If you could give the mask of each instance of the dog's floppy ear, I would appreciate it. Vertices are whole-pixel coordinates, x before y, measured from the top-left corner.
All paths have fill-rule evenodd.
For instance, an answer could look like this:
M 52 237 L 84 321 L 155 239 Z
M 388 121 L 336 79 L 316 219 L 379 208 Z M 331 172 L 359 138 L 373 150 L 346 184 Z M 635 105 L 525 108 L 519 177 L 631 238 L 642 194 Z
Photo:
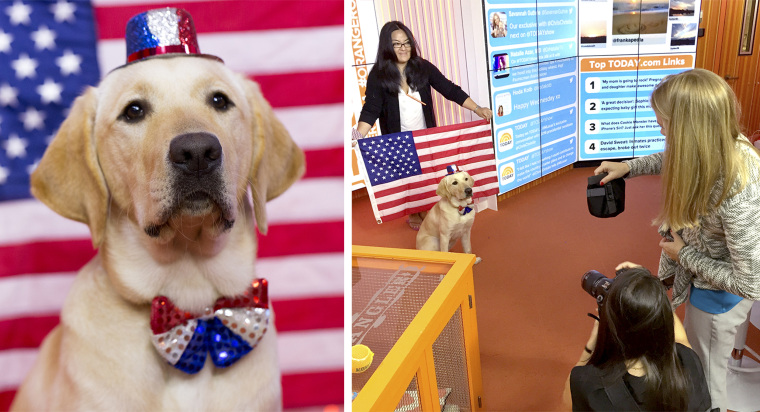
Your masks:
M 93 245 L 96 249 L 102 243 L 105 229 L 108 203 L 108 193 L 105 179 L 100 167 L 96 152 L 94 132 L 94 122 L 97 99 L 95 88 L 90 87 L 84 94 L 76 99 L 69 114 L 62 124 L 31 176 L 31 193 L 57 213 L 67 218 L 87 224 L 91 232 Z
M 253 112 L 252 136 L 253 140 L 253 156 L 249 178 L 251 183 L 254 206 L 254 211 L 259 231 L 263 234 L 267 233 L 267 225 L 265 203 L 277 197 L 302 176 L 305 170 L 305 159 L 303 151 L 296 145 L 283 125 L 275 116 L 271 107 L 262 94 L 257 83 L 243 77 L 243 82 L 247 97 Z
M 441 197 L 447 199 L 450 195 L 450 193 L 448 189 L 448 176 L 444 176 L 440 181 L 438 187 L 436 191 L 436 194 Z

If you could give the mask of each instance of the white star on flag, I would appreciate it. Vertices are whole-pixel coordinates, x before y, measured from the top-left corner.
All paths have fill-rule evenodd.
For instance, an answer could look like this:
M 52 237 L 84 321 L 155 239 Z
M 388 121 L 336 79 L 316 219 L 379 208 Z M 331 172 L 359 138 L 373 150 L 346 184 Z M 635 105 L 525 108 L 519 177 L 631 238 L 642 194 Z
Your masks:
M 36 90 L 41 97 L 42 104 L 56 103 L 60 103 L 61 99 L 61 95 L 63 88 L 60 84 L 56 83 L 51 79 L 47 78 L 42 85 L 38 86 Z
M 29 57 L 29 55 L 25 53 L 19 54 L 19 59 L 13 61 L 11 65 L 16 72 L 16 77 L 19 79 L 30 78 L 35 77 L 38 64 L 36 60 Z
M 10 22 L 14 25 L 24 24 L 25 25 L 29 25 L 31 21 L 30 19 L 30 15 L 32 11 L 31 7 L 16 0 L 13 5 L 5 8 L 6 12 L 10 19 Z
M 17 135 L 13 134 L 4 143 L 3 141 L 3 146 L 6 152 L 8 158 L 20 158 L 26 156 L 26 147 L 28 146 L 28 142 L 24 139 L 20 138 Z
M 4 84 L 0 85 L 0 106 L 14 106 L 19 103 L 17 99 L 18 95 L 18 91 L 5 82 Z
M 56 59 L 56 63 L 60 68 L 62 75 L 67 76 L 71 74 L 79 74 L 81 70 L 80 67 L 82 61 L 81 57 L 75 54 L 70 50 L 67 49 L 62 56 Z
M 59 0 L 56 4 L 50 7 L 51 11 L 54 15 L 54 19 L 58 22 L 74 22 L 74 13 L 76 9 L 74 5 L 63 0 Z
M 11 44 L 13 40 L 13 36 L 12 35 L 1 30 L 0 31 L 0 52 L 5 53 L 10 53 L 11 49 Z
M 32 107 L 28 107 L 26 111 L 18 116 L 24 125 L 24 129 L 28 131 L 39 129 L 43 129 L 44 125 L 45 113 L 37 110 Z
M 38 31 L 32 32 L 31 37 L 35 44 L 35 48 L 38 50 L 51 50 L 55 48 L 55 40 L 56 36 L 55 32 L 51 30 L 45 26 L 41 26 Z

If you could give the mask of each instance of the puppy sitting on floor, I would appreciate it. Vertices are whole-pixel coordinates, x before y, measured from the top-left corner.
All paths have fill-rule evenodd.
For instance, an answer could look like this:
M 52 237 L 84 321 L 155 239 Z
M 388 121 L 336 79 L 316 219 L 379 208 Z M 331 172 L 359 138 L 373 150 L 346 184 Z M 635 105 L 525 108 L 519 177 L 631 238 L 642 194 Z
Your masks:
M 416 238 L 416 249 L 448 252 L 461 237 L 464 253 L 472 254 L 471 239 L 471 230 L 474 220 L 475 212 L 471 206 L 474 180 L 467 172 L 458 170 L 457 166 L 453 165 L 448 167 L 448 175 L 441 179 L 436 192 L 441 198 L 427 214 L 422 223 Z M 480 262 L 481 258 L 477 256 L 475 264 Z

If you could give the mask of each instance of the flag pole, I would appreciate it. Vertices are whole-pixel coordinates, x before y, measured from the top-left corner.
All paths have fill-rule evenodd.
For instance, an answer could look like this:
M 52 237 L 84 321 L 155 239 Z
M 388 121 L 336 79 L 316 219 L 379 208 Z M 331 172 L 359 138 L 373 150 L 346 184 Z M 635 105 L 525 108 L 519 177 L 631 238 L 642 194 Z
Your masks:
M 364 177 L 365 184 L 375 218 L 377 223 L 379 224 L 383 223 L 376 204 L 376 200 L 374 196 L 374 191 L 370 189 L 372 189 L 372 185 L 369 179 L 364 166 L 364 162 L 362 154 L 358 144 L 353 145 L 352 149 L 357 157 L 358 161 L 357 162 L 360 174 Z M 358 143 L 361 140 L 357 140 Z

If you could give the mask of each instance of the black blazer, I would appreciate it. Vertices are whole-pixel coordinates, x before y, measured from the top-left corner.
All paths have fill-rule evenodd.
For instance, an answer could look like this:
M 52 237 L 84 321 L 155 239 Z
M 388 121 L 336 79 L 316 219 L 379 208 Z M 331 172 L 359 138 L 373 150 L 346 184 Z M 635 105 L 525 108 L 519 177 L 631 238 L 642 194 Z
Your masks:
M 382 88 L 378 79 L 378 70 L 376 65 L 368 74 L 365 102 L 358 120 L 373 125 L 379 117 L 381 132 L 385 134 L 401 132 L 400 127 L 400 113 L 398 101 L 398 95 L 395 91 L 391 92 Z M 462 106 L 469 96 L 458 85 L 448 80 L 432 63 L 422 58 L 421 71 L 426 78 L 426 86 L 419 90 L 421 100 L 425 103 L 423 110 L 427 128 L 435 127 L 436 123 L 433 111 L 433 104 L 431 86 L 447 99 L 455 102 Z

